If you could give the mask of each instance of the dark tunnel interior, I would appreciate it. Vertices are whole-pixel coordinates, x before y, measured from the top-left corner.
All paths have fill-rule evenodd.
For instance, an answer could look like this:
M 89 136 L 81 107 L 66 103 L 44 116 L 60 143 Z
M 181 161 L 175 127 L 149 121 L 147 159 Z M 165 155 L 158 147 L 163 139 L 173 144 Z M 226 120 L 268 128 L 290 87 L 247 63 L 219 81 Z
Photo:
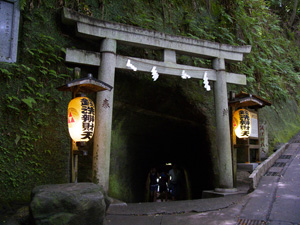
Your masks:
M 184 176 L 182 183 L 180 199 L 196 199 L 201 198 L 202 190 L 207 190 L 212 188 L 213 184 L 213 169 L 210 151 L 210 144 L 204 115 L 199 113 L 194 113 L 193 107 L 181 96 L 179 92 L 161 87 L 148 81 L 139 80 L 125 76 L 117 76 L 117 89 L 115 97 L 116 100 L 114 109 L 113 122 L 115 125 L 122 121 L 121 131 L 126 141 L 122 150 L 126 152 L 124 157 L 118 159 L 118 163 L 124 164 L 123 166 L 124 174 L 127 178 L 127 185 L 131 187 L 134 192 L 134 196 L 131 202 L 140 202 L 145 201 L 145 185 L 148 172 L 152 167 L 156 167 L 160 173 L 163 169 L 166 173 L 171 168 L 165 163 L 176 163 Z M 134 90 L 138 95 L 129 96 L 121 91 L 124 85 L 133 86 Z M 116 170 L 113 162 L 111 166 L 112 171 Z M 112 158 L 116 157 L 112 151 Z
M 136 127 L 138 133 L 133 133 L 129 139 L 128 149 L 133 157 L 132 168 L 132 172 L 135 178 L 133 181 L 135 184 L 139 198 L 143 197 L 144 185 L 146 180 L 146 176 L 151 167 L 156 167 L 160 173 L 164 169 L 166 173 L 170 168 L 165 167 L 166 163 L 176 163 L 183 174 L 188 177 L 182 180 L 182 190 L 185 190 L 185 193 L 181 193 L 180 198 L 182 199 L 193 198 L 191 199 L 201 198 L 201 194 L 202 190 L 211 188 L 212 182 L 212 168 L 209 150 L 210 150 L 210 147 L 206 140 L 206 136 L 204 128 L 200 126 L 196 126 L 176 121 L 172 121 L 161 118 L 155 118 L 155 120 L 146 118 L 139 123 L 141 127 Z

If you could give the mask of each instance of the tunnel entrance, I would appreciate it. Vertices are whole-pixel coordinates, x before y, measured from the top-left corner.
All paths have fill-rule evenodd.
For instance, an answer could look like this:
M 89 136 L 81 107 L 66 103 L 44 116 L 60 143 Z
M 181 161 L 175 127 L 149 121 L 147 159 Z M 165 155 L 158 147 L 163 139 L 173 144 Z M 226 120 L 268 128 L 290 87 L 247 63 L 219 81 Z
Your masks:
M 160 173 L 164 169 L 167 173 L 170 168 L 166 166 L 166 163 L 176 163 L 184 176 L 184 181 L 180 199 L 194 199 L 201 198 L 202 190 L 206 190 L 212 188 L 213 184 L 213 168 L 210 153 L 210 143 L 206 126 L 206 118 L 201 112 L 197 111 L 193 105 L 189 104 L 185 98 L 181 93 L 179 85 L 171 88 L 164 84 L 175 78 L 160 78 L 160 82 L 155 83 L 151 80 L 147 79 L 142 79 L 126 74 L 117 74 L 115 82 L 115 99 L 113 113 L 113 124 L 110 175 L 110 184 L 111 194 L 118 198 L 128 202 L 140 202 L 145 201 L 147 175 L 152 167 L 156 167 Z M 118 193 L 118 188 L 122 190 Z

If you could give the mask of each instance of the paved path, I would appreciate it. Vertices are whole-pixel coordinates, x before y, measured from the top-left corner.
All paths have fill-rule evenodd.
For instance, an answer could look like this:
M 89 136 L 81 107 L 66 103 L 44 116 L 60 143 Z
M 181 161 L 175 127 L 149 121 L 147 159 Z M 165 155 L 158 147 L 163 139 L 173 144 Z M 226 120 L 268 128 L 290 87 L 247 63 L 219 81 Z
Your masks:
M 109 209 L 104 225 L 202 225 L 228 225 L 235 224 L 242 225 L 250 224 L 291 225 L 300 224 L 300 142 L 299 136 L 289 146 L 283 154 L 273 165 L 266 174 L 262 177 L 256 190 L 249 194 L 242 194 L 210 199 L 205 199 L 186 201 L 182 201 L 158 203 L 146 203 L 122 205 L 112 205 Z
M 268 224 L 277 225 L 281 224 L 282 225 L 300 224 L 300 143 L 291 143 L 287 149 L 279 159 L 274 164 L 260 181 L 257 189 L 249 195 L 249 199 L 241 212 L 240 217 L 245 218 L 249 220 L 268 221 Z

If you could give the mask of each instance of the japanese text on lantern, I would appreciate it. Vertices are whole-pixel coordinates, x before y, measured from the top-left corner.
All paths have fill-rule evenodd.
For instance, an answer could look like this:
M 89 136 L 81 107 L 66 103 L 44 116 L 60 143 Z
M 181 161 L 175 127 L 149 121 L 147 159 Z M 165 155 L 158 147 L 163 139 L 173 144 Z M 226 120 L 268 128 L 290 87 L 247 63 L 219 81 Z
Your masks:
M 248 111 L 246 110 L 241 110 L 240 109 L 239 114 L 241 129 L 241 136 L 249 136 L 250 132 L 250 116 Z
M 81 111 L 82 119 L 81 117 L 82 123 L 82 139 L 90 139 L 93 135 L 94 125 L 95 117 L 95 113 L 94 109 L 95 107 L 93 102 L 86 98 L 83 98 L 80 100 L 81 104 Z

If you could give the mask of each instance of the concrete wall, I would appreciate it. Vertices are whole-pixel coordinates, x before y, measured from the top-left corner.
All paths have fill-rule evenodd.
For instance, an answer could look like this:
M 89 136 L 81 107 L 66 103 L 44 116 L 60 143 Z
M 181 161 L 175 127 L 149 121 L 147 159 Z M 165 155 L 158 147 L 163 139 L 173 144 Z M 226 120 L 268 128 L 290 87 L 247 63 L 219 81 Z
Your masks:
M 286 143 L 279 149 L 274 153 L 267 159 L 257 167 L 256 168 L 249 177 L 249 178 L 251 181 L 250 189 L 251 188 L 256 189 L 257 186 L 261 178 L 268 170 L 281 155 L 282 155 L 289 145 L 290 144 Z

